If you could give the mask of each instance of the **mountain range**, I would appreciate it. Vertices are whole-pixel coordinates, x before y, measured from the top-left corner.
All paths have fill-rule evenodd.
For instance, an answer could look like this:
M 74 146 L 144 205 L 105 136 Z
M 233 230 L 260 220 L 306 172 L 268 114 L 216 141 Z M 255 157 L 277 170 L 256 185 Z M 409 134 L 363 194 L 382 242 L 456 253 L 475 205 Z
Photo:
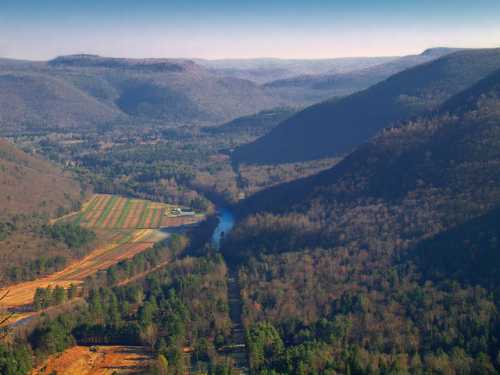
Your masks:
M 302 248 L 349 246 L 359 247 L 363 238 L 378 238 L 379 240 L 362 245 L 375 253 L 382 242 L 389 253 L 409 249 L 419 241 L 446 231 L 458 225 L 466 226 L 471 219 L 477 228 L 477 218 L 495 211 L 500 204 L 500 176 L 498 167 L 500 160 L 500 69 L 470 87 L 453 96 L 436 109 L 434 113 L 409 121 L 388 129 L 359 147 L 333 168 L 314 176 L 278 186 L 256 194 L 241 203 L 240 210 L 247 218 L 235 235 L 244 238 L 244 244 L 228 241 L 229 257 L 254 256 L 262 251 L 272 253 Z M 431 258 L 439 257 L 438 248 L 426 244 L 427 252 L 416 252 L 421 256 Z M 456 230 L 445 236 L 464 236 L 469 232 Z M 452 257 L 452 250 L 444 245 L 443 250 Z M 484 219 L 491 222 L 494 213 Z M 242 249 L 238 255 L 233 249 Z M 275 221 L 271 226 L 266 220 Z M 467 270 L 468 276 L 474 272 Z
M 234 162 L 263 164 L 293 162 L 343 155 L 349 152 L 385 128 L 395 124 L 435 110 L 448 99 L 480 80 L 500 66 L 500 49 L 486 49 L 484 50 L 465 50 L 452 53 L 440 58 L 400 72 L 365 90 L 346 97 L 327 101 L 309 107 L 283 122 L 269 133 L 250 144 L 244 145 L 234 152 L 233 157 Z
M 451 49 L 434 49 L 417 56 L 403 57 L 346 58 L 325 60 L 277 60 L 273 59 L 241 60 L 136 59 L 102 57 L 94 55 L 77 55 L 63 56 L 44 62 L 0 59 L 0 130 L 7 134 L 20 130 L 33 132 L 60 129 L 69 130 L 77 128 L 106 128 L 112 126 L 158 124 L 169 126 L 178 125 L 199 125 L 210 126 L 223 123 L 238 117 L 251 115 L 261 111 L 286 106 L 302 107 L 333 97 L 343 96 L 367 87 L 385 78 L 393 72 L 425 62 L 451 52 Z M 285 82 L 278 80 L 284 78 L 291 80 Z M 298 74 L 301 78 L 292 78 Z

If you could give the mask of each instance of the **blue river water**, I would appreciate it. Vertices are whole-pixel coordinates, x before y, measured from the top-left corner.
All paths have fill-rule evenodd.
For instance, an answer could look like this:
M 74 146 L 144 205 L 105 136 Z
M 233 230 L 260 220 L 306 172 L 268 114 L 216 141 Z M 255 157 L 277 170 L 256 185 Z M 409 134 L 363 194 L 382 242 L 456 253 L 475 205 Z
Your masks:
M 219 223 L 214 232 L 212 236 L 212 242 L 215 248 L 219 248 L 222 238 L 230 232 L 233 227 L 235 223 L 235 218 L 233 214 L 230 210 L 225 208 L 220 208 L 217 214 L 219 221 Z

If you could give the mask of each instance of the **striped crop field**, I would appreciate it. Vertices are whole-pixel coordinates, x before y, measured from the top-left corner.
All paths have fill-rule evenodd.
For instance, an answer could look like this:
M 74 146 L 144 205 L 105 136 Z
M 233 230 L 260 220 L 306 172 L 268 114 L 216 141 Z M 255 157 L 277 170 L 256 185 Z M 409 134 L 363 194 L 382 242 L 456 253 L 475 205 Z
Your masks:
M 84 227 L 98 230 L 103 229 L 158 229 L 164 227 L 174 227 L 194 223 L 201 219 L 202 215 L 184 216 L 176 216 L 170 213 L 178 206 L 145 200 L 129 198 L 114 195 L 96 194 L 83 206 L 81 211 L 75 214 L 68 215 L 61 219 L 62 222 L 73 222 Z

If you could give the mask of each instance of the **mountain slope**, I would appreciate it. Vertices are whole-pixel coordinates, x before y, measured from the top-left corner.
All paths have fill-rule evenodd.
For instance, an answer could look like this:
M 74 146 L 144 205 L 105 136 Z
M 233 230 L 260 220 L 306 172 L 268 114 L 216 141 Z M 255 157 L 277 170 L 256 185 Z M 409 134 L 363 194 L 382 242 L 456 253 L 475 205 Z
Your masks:
M 313 75 L 303 75 L 266 83 L 264 87 L 273 94 L 284 99 L 302 101 L 306 100 L 319 102 L 328 98 L 338 96 L 345 96 L 364 89 L 384 80 L 393 75 L 410 68 L 439 58 L 457 51 L 459 49 L 445 48 L 434 48 L 425 51 L 418 55 L 413 55 L 405 56 L 370 66 L 360 68 L 347 71 L 331 71 L 325 74 Z
M 299 229 L 292 236 L 296 241 L 309 246 L 333 245 L 343 243 L 351 236 L 353 241 L 371 237 L 382 229 L 376 227 L 384 224 L 383 235 L 394 240 L 388 248 L 406 247 L 413 241 L 461 223 L 473 217 L 481 215 L 500 204 L 500 86 L 500 70 L 466 90 L 443 105 L 440 113 L 387 130 L 368 143 L 360 147 L 336 166 L 315 176 L 276 187 L 257 194 L 243 203 L 243 213 L 260 213 L 267 212 L 279 222 L 283 217 L 284 229 L 303 216 L 310 227 L 301 238 Z M 290 236 L 281 234 L 274 237 L 272 249 L 284 251 L 294 247 L 279 242 L 289 240 Z M 255 249 L 266 248 L 257 238 L 253 238 Z M 280 225 L 271 225 L 267 231 L 279 231 Z M 243 233 L 259 233 L 242 228 Z M 356 226 L 358 220 L 364 223 L 363 227 Z M 260 220 L 254 218 L 254 224 Z M 238 248 L 233 244 L 231 249 Z
M 0 62 L 0 130 L 33 129 L 104 127 L 113 124 L 155 122 L 170 124 L 185 124 L 200 123 L 212 125 L 238 117 L 281 105 L 280 101 L 273 98 L 257 85 L 249 81 L 235 78 L 215 76 L 202 67 L 188 60 L 154 59 L 121 59 L 101 57 L 92 55 L 62 56 L 51 61 L 36 63 L 4 60 Z
M 88 127 L 97 123 L 104 124 L 119 118 L 119 111 L 102 103 L 65 81 L 61 79 L 44 74 L 20 72 L 10 73 L 0 73 L 0 130 L 11 130 L 20 128 L 33 129 Z
M 307 160 L 340 155 L 348 152 L 374 135 L 379 131 L 395 122 L 407 120 L 412 117 L 434 110 L 446 100 L 483 78 L 500 67 L 500 49 L 470 50 L 457 52 L 434 61 L 402 72 L 366 90 L 335 101 L 329 101 L 309 107 L 281 124 L 268 134 L 255 142 L 238 148 L 233 155 L 234 161 L 242 163 L 275 163 Z
M 0 194 L 3 198 L 0 202 L 0 217 L 9 217 L 22 214 L 32 215 L 37 214 L 45 214 L 49 217 L 74 208 L 82 198 L 81 185 L 68 174 L 48 162 L 31 156 L 18 149 L 7 141 L 0 139 Z
M 500 209 L 494 209 L 486 214 L 468 221 L 458 226 L 419 243 L 413 251 L 413 256 L 422 271 L 427 278 L 442 279 L 450 278 L 472 284 L 479 284 L 487 287 L 494 288 L 500 284 L 500 280 L 498 271 L 500 267 L 500 246 L 498 240 L 500 236 L 500 229 L 498 225 L 500 221 Z
M 273 188 L 255 195 L 243 203 L 240 220 L 223 243 L 222 253 L 238 271 L 243 302 L 243 318 L 255 337 L 270 330 L 258 324 L 263 321 L 276 328 L 275 351 L 266 355 L 266 366 L 255 360 L 251 363 L 254 370 L 296 368 L 298 363 L 321 374 L 326 367 L 342 373 L 369 373 L 390 368 L 396 373 L 496 373 L 496 357 L 500 349 L 498 342 L 499 302 L 498 210 L 500 202 L 500 70 L 450 100 L 435 113 L 386 130 L 353 152 L 334 167 L 315 176 Z M 253 346 L 251 352 L 261 355 Z
M 49 218 L 55 217 L 77 209 L 85 197 L 85 193 L 80 183 L 69 174 L 48 162 L 29 155 L 15 147 L 7 141 L 0 139 L 0 208 L 0 280 L 3 286 L 12 282 L 35 278 L 40 275 L 59 270 L 70 259 L 83 256 L 88 248 L 69 248 L 63 240 L 54 238 L 45 226 Z M 82 234 L 77 233 L 78 229 L 73 229 L 73 234 Z M 64 228 L 60 231 L 64 234 Z
M 277 109 L 262 111 L 256 114 L 237 118 L 219 126 L 206 128 L 205 131 L 214 134 L 227 136 L 236 135 L 243 135 L 243 134 L 254 137 L 262 136 L 280 123 L 293 115 L 297 111 L 290 108 L 277 108 Z

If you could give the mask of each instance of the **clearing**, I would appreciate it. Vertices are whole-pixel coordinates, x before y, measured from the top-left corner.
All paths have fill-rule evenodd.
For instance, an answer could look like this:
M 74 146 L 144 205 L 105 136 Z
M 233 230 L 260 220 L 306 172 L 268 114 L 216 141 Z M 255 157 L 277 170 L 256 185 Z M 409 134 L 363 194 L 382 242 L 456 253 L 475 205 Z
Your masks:
M 43 365 L 32 372 L 32 375 L 37 375 L 57 373 L 59 375 L 110 375 L 116 372 L 120 374 L 146 374 L 149 363 L 152 359 L 151 354 L 144 347 L 122 346 L 100 346 L 88 347 L 76 346 L 65 351 L 65 352 L 51 356 Z

